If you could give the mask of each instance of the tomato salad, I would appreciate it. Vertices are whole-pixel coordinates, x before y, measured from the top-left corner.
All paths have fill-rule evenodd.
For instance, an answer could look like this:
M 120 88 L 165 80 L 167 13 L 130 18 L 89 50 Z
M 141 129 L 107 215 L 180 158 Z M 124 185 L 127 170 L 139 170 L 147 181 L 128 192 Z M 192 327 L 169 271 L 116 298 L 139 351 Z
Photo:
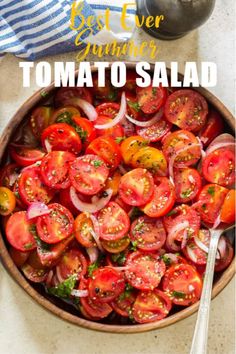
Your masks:
M 235 174 L 234 137 L 223 132 L 223 119 L 198 92 L 189 89 L 171 90 L 161 87 L 136 88 L 134 72 L 130 72 L 124 91 L 115 89 L 107 80 L 106 87 L 82 88 L 61 88 L 43 105 L 37 107 L 30 113 L 29 118 L 19 129 L 8 149 L 7 164 L 2 167 L 0 175 L 0 212 L 10 254 L 15 263 L 30 282 L 42 284 L 48 294 L 58 297 L 75 306 L 81 316 L 94 321 L 109 318 L 122 323 L 146 323 L 163 319 L 171 313 L 198 301 L 201 294 L 210 240 L 209 227 L 217 227 L 220 223 L 229 224 L 234 223 L 235 207 Z M 226 237 L 222 236 L 219 242 L 215 271 L 220 272 L 229 265 L 233 257 L 233 246 Z

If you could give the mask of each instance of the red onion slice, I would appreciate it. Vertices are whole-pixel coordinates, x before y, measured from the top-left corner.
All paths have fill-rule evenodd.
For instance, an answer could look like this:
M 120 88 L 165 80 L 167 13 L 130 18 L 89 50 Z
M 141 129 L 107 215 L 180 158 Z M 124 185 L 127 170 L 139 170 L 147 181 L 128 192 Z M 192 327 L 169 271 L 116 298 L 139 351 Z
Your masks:
M 123 271 L 130 270 L 131 267 L 129 266 L 118 267 L 114 266 L 108 266 L 109 268 L 119 271 Z
M 197 259 L 198 260 L 196 255 L 194 251 L 188 246 L 186 246 L 186 251 L 188 255 L 188 256 L 190 259 L 191 260 L 195 263 L 197 263 Z
M 199 248 L 206 253 L 210 252 L 209 251 L 209 247 L 204 244 L 197 236 L 196 234 L 194 237 L 194 241 Z
M 112 196 L 112 189 L 108 189 L 105 191 L 107 194 L 108 195 L 104 198 L 100 198 L 96 203 L 87 203 L 82 201 L 78 196 L 75 188 L 72 186 L 70 189 L 70 197 L 73 204 L 78 210 L 82 212 L 95 213 L 107 205 Z
M 220 239 L 218 245 L 219 258 L 223 258 L 225 254 L 226 250 L 226 245 L 227 247 L 225 237 L 220 237 Z
M 90 121 L 94 121 L 97 119 L 98 115 L 98 114 L 94 106 L 87 101 L 83 99 L 79 98 L 73 98 L 68 100 L 67 104 L 71 105 L 76 106 L 82 109 L 83 111 L 89 119 Z
M 180 246 L 175 243 L 175 238 L 178 232 L 179 232 L 186 229 L 188 227 L 189 227 L 189 222 L 187 221 L 185 221 L 181 223 L 176 225 L 172 228 L 169 231 L 167 237 L 166 243 L 168 248 L 173 251 L 176 252 L 180 251 L 181 248 L 184 248 L 187 242 L 187 230 L 186 231 L 186 233 L 184 233 L 182 241 Z
M 88 297 L 89 293 L 88 295 L 88 290 L 78 290 L 74 289 L 71 291 L 71 295 L 75 297 Z
M 44 143 L 47 153 L 48 153 L 52 151 L 52 147 L 49 141 L 47 140 L 49 139 L 45 139 Z
M 89 257 L 91 263 L 95 263 L 96 262 L 98 258 L 99 252 L 97 247 L 88 247 L 90 248 L 86 248 L 86 251 Z
M 47 205 L 43 203 L 38 202 L 34 202 L 28 207 L 27 214 L 27 218 L 30 219 L 36 218 L 36 217 L 49 214 L 50 212 L 50 211 Z
M 183 237 L 182 240 L 181 245 L 181 249 L 185 248 L 185 247 L 187 244 L 188 237 L 188 233 L 187 229 L 184 229 Z
M 93 226 L 94 230 L 91 229 L 90 231 L 98 247 L 101 252 L 104 252 L 104 250 L 100 241 L 99 238 L 100 231 L 99 230 L 99 224 L 97 218 L 93 215 L 89 215 L 90 218 L 93 224 Z
M 127 173 L 128 171 L 121 165 L 119 165 L 118 168 L 121 174 L 123 175 Z
M 51 282 L 54 274 L 52 270 L 50 270 L 47 276 L 46 282 L 45 282 L 47 287 L 50 287 L 51 286 Z
M 147 121 L 139 121 L 134 119 L 128 115 L 126 113 L 126 117 L 129 121 L 137 126 L 142 127 L 149 127 L 153 125 L 162 118 L 163 114 L 163 108 L 161 108 L 155 115 L 154 117 Z
M 126 101 L 125 92 L 123 92 L 121 98 L 121 102 L 119 111 L 116 116 L 111 122 L 104 124 L 99 125 L 97 124 L 94 126 L 96 130 L 97 129 L 107 129 L 111 128 L 122 121 L 124 118 L 126 113 L 127 105 Z
M 206 155 L 208 155 L 212 152 L 221 148 L 227 147 L 234 152 L 235 150 L 235 138 L 231 135 L 227 133 L 220 135 L 213 140 L 206 150 Z
M 66 280 L 62 277 L 61 273 L 60 268 L 58 265 L 56 268 L 56 275 L 59 282 L 60 283 L 62 283 Z

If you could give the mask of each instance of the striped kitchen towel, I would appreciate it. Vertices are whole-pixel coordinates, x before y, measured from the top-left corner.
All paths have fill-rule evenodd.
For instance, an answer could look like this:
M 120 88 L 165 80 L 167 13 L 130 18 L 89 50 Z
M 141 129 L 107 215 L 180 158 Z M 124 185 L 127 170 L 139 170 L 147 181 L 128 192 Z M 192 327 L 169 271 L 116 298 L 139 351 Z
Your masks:
M 126 23 L 130 30 L 126 32 L 121 25 L 120 16 L 123 6 L 128 0 L 87 0 L 81 1 L 69 0 L 0 0 L 0 56 L 6 53 L 11 53 L 21 58 L 30 60 L 34 60 L 47 55 L 51 55 L 78 50 L 74 42 L 79 32 L 70 28 L 71 12 L 71 5 L 76 2 L 77 5 L 82 2 L 83 4 L 82 14 L 86 18 L 91 15 L 96 16 L 104 15 L 106 9 L 109 8 L 109 20 L 110 28 L 107 27 L 104 20 L 102 30 L 96 25 L 93 26 L 93 34 L 86 30 L 82 37 L 83 43 L 102 44 L 110 43 L 115 40 L 122 42 L 130 38 L 135 26 L 135 17 L 136 9 L 135 0 L 133 5 L 128 8 Z M 76 16 L 76 27 L 81 23 L 81 16 Z M 86 20 L 83 26 L 84 30 L 87 26 Z

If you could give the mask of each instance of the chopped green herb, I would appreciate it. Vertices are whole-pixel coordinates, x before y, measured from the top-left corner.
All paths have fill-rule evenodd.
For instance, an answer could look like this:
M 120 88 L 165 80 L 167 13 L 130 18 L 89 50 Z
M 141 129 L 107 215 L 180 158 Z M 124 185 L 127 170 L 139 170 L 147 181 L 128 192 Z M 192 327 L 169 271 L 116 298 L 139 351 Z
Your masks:
M 215 187 L 214 186 L 210 186 L 207 191 L 209 195 L 210 194 L 212 196 L 214 196 L 215 192 Z
M 98 160 L 94 160 L 93 163 L 94 166 L 96 167 L 100 167 L 102 165 L 102 161 Z
M 132 210 L 131 214 L 130 215 L 130 219 L 132 223 L 137 217 L 138 219 L 138 217 L 143 215 L 143 213 L 138 207 L 134 207 Z
M 93 263 L 91 263 L 88 267 L 88 276 L 91 277 L 92 277 L 92 275 L 94 271 L 95 270 L 99 268 L 99 262 L 97 261 Z
M 47 289 L 48 293 L 55 296 L 62 298 L 69 298 L 71 294 L 71 292 L 74 288 L 77 280 L 77 275 L 75 274 L 68 278 L 63 282 L 58 285 L 58 286 L 50 288 Z
M 187 198 L 192 194 L 193 190 L 191 188 L 187 189 L 187 190 L 182 192 L 180 195 L 181 198 Z
M 28 243 L 24 245 L 24 247 L 26 250 L 32 248 L 33 244 L 32 243 Z
M 128 100 L 127 102 L 129 106 L 135 110 L 136 112 L 140 112 L 141 109 L 139 103 L 137 102 L 133 102 Z
M 72 118 L 72 114 L 69 112 L 64 112 L 57 116 L 56 121 L 56 123 L 65 123 L 70 125 L 74 125 L 74 123 L 71 118 Z
M 186 296 L 186 294 L 182 292 L 176 291 L 174 291 L 173 290 L 172 295 L 177 298 L 182 298 L 183 300 Z
M 171 210 L 170 212 L 165 215 L 167 216 L 171 216 L 177 214 L 178 211 L 174 210 Z
M 131 291 L 135 288 L 133 286 L 128 283 L 126 283 L 125 288 L 126 291 Z
M 130 250 L 135 251 L 137 250 L 137 246 L 138 242 L 136 241 L 131 241 L 131 245 Z
M 205 203 L 200 207 L 205 211 L 207 209 L 207 205 Z
M 152 95 L 156 95 L 157 93 L 157 88 L 152 88 Z
M 46 243 L 40 239 L 37 233 L 36 226 L 35 224 L 32 224 L 29 229 L 30 232 L 33 236 L 36 242 L 38 247 L 40 250 L 40 251 L 44 252 L 48 252 L 50 249 L 50 245 Z
M 161 256 L 161 258 L 168 267 L 171 263 L 171 260 L 168 256 L 164 254 L 164 255 Z
M 116 90 L 111 91 L 108 95 L 107 98 L 109 101 L 115 101 L 117 99 L 118 93 Z
M 120 266 L 124 265 L 124 264 L 126 260 L 126 256 L 124 252 L 119 252 L 121 253 L 113 254 L 112 253 L 111 258 L 113 262 L 118 264 Z
M 82 143 L 84 143 L 86 140 L 88 134 L 87 131 L 83 130 L 82 128 L 77 125 L 73 125 L 73 126 L 75 129 L 77 133 L 80 137 Z
M 124 136 L 122 137 L 116 137 L 115 140 L 116 143 L 119 144 L 124 140 L 127 138 Z
M 135 232 L 139 232 L 142 231 L 143 228 L 145 224 L 144 221 L 139 222 L 141 221 L 139 220 L 134 229 Z
M 45 91 L 41 91 L 40 95 L 42 95 L 40 96 L 44 98 L 48 97 L 49 93 Z

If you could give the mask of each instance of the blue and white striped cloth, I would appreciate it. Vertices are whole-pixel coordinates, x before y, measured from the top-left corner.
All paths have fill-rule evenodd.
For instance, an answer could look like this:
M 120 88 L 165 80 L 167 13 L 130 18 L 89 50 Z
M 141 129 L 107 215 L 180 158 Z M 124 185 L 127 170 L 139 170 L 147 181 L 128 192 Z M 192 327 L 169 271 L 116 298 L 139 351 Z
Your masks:
M 0 56 L 6 53 L 11 53 L 21 58 L 31 60 L 35 60 L 44 56 L 78 50 L 75 44 L 75 39 L 78 33 L 70 28 L 70 24 L 71 6 L 74 0 L 0 0 Z M 104 28 L 100 31 L 95 26 L 93 35 L 88 35 L 89 31 L 82 38 L 85 43 L 106 44 L 116 39 L 118 41 L 125 41 L 131 37 L 132 31 L 127 32 L 121 27 L 119 14 L 121 13 L 123 5 L 128 0 L 83 0 L 84 4 L 82 12 L 86 18 L 91 15 L 97 16 L 104 13 L 105 9 L 110 8 L 110 20 L 111 30 Z M 134 30 L 135 25 L 134 16 L 137 8 L 133 6 L 128 9 L 129 17 L 126 24 Z

